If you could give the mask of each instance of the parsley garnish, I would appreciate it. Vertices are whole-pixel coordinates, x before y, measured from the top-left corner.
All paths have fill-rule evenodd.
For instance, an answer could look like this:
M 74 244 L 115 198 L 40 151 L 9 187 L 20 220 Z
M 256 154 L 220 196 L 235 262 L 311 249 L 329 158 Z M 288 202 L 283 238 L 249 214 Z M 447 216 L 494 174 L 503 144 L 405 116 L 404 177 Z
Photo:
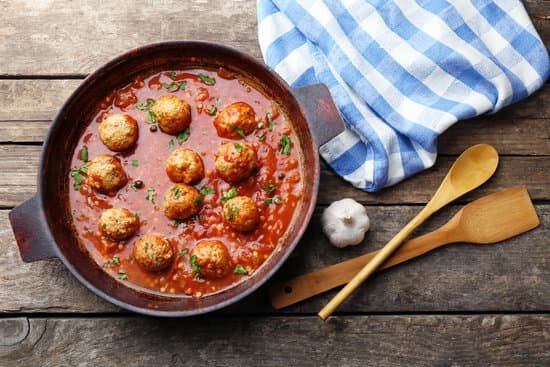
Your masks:
M 201 81 L 205 84 L 210 85 L 215 85 L 216 83 L 216 82 L 215 78 L 211 77 L 208 76 L 201 73 L 199 73 L 198 76 Z
M 263 133 L 259 135 L 257 135 L 257 138 L 261 141 L 265 140 L 266 136 L 266 135 L 267 134 Z
M 290 138 L 286 135 L 282 135 L 279 143 L 280 147 L 280 152 L 287 155 L 290 154 L 291 150 L 291 142 Z
M 186 249 L 182 249 L 184 250 L 181 250 L 178 254 L 179 257 L 183 257 L 187 255 L 188 251 Z
M 225 192 L 222 192 L 222 195 L 221 202 L 224 203 L 228 200 L 237 196 L 238 196 L 238 192 L 236 188 L 231 188 L 231 189 Z
M 200 278 L 201 274 L 201 268 L 199 264 L 197 263 L 197 259 L 196 255 L 192 255 L 189 261 L 193 272 L 195 272 L 195 278 Z
M 184 220 L 179 219 L 175 219 L 177 220 L 174 220 L 173 226 L 176 227 L 180 226 L 179 225 L 184 223 Z
M 173 70 L 170 74 L 170 78 L 173 80 L 176 80 L 176 72 L 174 71 Z
M 275 192 L 276 188 L 273 182 L 270 182 L 267 187 L 263 187 L 262 189 L 267 193 Z
M 120 271 L 119 273 L 118 271 L 117 277 L 118 275 L 118 279 L 124 280 L 128 279 L 127 274 L 124 272 Z
M 231 203 L 228 203 L 228 212 L 225 217 L 225 219 L 229 221 L 235 218 L 238 214 L 240 210 L 240 208 L 235 206 Z
M 139 167 L 139 163 L 137 159 L 132 159 L 131 163 L 134 168 L 135 168 Z
M 118 266 L 121 264 L 118 256 L 114 256 L 111 260 L 108 261 L 103 264 L 103 267 L 111 267 Z
M 246 138 L 246 134 L 245 134 L 243 129 L 235 125 L 231 124 L 230 126 L 232 130 L 238 133 L 241 137 Z
M 154 204 L 155 202 L 154 200 L 156 193 L 154 188 L 148 188 L 147 191 L 146 200 L 147 200 Z
M 145 105 L 143 102 L 139 102 L 136 104 L 136 108 L 141 111 L 147 111 L 151 108 L 155 101 L 155 100 L 151 98 L 147 98 Z
M 179 188 L 180 187 L 175 186 L 172 188 L 172 192 L 173 194 L 176 199 L 180 197 L 181 192 Z
M 148 124 L 155 124 L 157 122 L 156 119 L 156 115 L 153 111 L 149 109 L 148 112 L 148 121 L 147 119 Z
M 182 82 L 163 83 L 161 83 L 162 86 L 170 92 L 174 92 L 178 90 L 185 90 L 187 83 L 186 81 L 180 81 Z
M 264 200 L 264 204 L 267 205 L 269 205 L 273 203 L 279 205 L 283 202 L 282 201 L 278 196 L 272 196 L 274 197 L 270 197 Z
M 87 162 L 88 160 L 88 151 L 87 146 L 83 146 L 80 153 L 80 157 L 79 157 L 81 161 Z
M 71 169 L 70 175 L 74 178 L 74 182 L 73 186 L 75 190 L 80 190 L 81 187 L 84 180 L 84 176 L 81 175 L 87 173 L 87 167 L 89 163 L 87 162 L 84 164 L 80 167 L 75 167 Z
M 185 130 L 177 135 L 177 139 L 180 146 L 181 145 L 187 141 L 190 135 L 190 130 L 191 129 L 187 128 Z
M 262 121 L 260 121 L 257 126 L 257 129 L 262 129 L 264 126 L 264 122 Z
M 174 147 L 175 143 L 173 139 L 170 139 L 168 143 L 168 148 L 170 149 Z
M 134 191 L 137 192 L 138 189 L 137 188 L 135 184 L 135 182 L 133 182 L 130 184 L 130 188 Z
M 212 116 L 216 115 L 217 111 L 217 107 L 214 105 L 212 105 L 206 109 L 207 114 L 208 114 Z
M 234 270 L 234 274 L 243 275 L 249 274 L 248 273 L 248 272 L 242 265 L 238 264 L 235 268 Z
M 204 186 L 201 188 L 200 189 L 200 194 L 205 196 L 214 193 L 214 189 L 212 187 Z
M 268 121 L 268 130 L 271 131 L 273 130 L 274 126 L 274 124 L 271 113 L 269 112 L 267 112 L 266 115 L 266 117 Z
M 243 148 L 242 144 L 236 142 L 232 144 L 234 145 L 234 146 L 237 151 L 237 152 L 241 153 L 242 152 L 244 148 Z
M 194 200 L 194 204 L 198 206 L 202 205 L 203 203 L 203 202 L 201 198 L 197 198 Z

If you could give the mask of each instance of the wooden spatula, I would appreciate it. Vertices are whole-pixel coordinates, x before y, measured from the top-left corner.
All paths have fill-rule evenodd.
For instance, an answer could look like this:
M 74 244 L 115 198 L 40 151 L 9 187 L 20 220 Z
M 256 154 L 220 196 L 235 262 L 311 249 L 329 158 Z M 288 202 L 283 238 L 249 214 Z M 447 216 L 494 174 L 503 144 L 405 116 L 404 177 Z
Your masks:
M 518 235 L 538 226 L 540 222 L 525 187 L 514 187 L 481 198 L 465 206 L 448 222 L 437 230 L 411 240 L 401 246 L 379 269 L 386 269 L 426 253 L 444 245 L 457 242 L 481 244 L 492 244 Z M 273 285 L 269 290 L 272 304 L 274 308 L 279 309 L 288 306 L 346 283 L 351 279 L 376 255 L 375 251 L 350 260 L 326 267 L 291 279 L 285 282 Z

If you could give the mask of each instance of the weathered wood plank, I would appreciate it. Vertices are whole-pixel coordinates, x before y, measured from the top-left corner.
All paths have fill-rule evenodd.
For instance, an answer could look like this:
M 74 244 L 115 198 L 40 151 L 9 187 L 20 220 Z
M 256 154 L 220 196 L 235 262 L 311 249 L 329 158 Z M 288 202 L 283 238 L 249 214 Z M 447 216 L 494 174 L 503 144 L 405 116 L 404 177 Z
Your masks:
M 322 163 L 322 171 L 321 188 L 318 198 L 318 204 L 328 204 L 338 198 L 350 197 L 367 204 L 389 204 L 426 203 L 434 192 L 456 158 L 451 156 L 441 156 L 434 167 L 413 177 L 394 187 L 386 189 L 376 194 L 370 194 L 354 188 L 338 177 L 326 164 Z M 41 147 L 30 145 L 0 145 L 0 207 L 6 208 L 14 206 L 31 197 L 36 191 L 36 178 Z M 464 197 L 460 202 L 465 202 L 500 189 L 520 184 L 526 185 L 533 199 L 538 200 L 545 200 L 550 199 L 550 192 L 547 187 L 550 180 L 550 159 L 546 156 L 502 156 L 500 162 L 500 166 L 491 181 L 474 192 Z
M 94 365 L 155 366 L 178 366 L 191 365 L 214 366 L 279 366 L 283 365 L 312 366 L 364 366 L 365 362 L 377 366 L 545 366 L 550 358 L 549 342 L 550 315 L 496 315 L 454 316 L 389 316 L 335 317 L 324 323 L 315 317 L 258 317 L 232 318 L 215 317 L 171 320 L 163 320 L 144 318 L 114 318 L 28 319 L 24 318 L 0 320 L 0 341 L 7 345 L 0 346 L 0 355 L 4 367 L 36 366 L 87 366 L 92 360 Z
M 341 307 L 340 312 L 420 312 L 443 311 L 497 311 L 501 310 L 550 311 L 550 205 L 541 205 L 536 207 L 542 223 L 540 227 L 524 235 L 494 246 L 456 245 L 446 247 L 376 276 Z M 118 311 L 115 307 L 101 300 L 79 284 L 56 259 L 28 264 L 22 263 L 7 219 L 7 210 L 0 212 L 0 250 L 3 255 L 0 259 L 0 312 L 107 312 Z M 280 280 L 341 261 L 381 247 L 390 238 L 420 209 L 415 206 L 397 206 L 393 207 L 368 207 L 372 227 L 364 242 L 356 247 L 343 250 L 332 247 L 321 232 L 320 223 L 320 209 L 316 212 L 301 243 L 282 268 L 276 275 L 274 280 Z M 270 306 L 265 286 L 242 302 L 223 311 L 227 314 L 262 314 L 275 312 Z M 335 292 L 331 292 L 288 308 L 281 312 L 314 314 L 319 310 Z M 427 223 L 420 233 L 435 229 L 457 211 L 460 206 L 452 206 Z
M 27 80 L 22 80 L 0 80 L 0 103 L 3 107 L 0 111 L 0 121 L 36 120 L 45 121 L 52 120 L 63 103 L 83 80 Z M 542 89 L 530 97 L 511 106 L 494 115 L 488 116 L 483 116 L 473 120 L 482 122 L 497 123 L 503 120 L 518 120 L 519 125 L 524 119 L 545 119 L 550 118 L 550 85 L 545 85 Z
M 0 10 L 4 15 L 0 30 L 3 41 L 0 45 L 0 75 L 71 75 L 88 73 L 117 54 L 130 48 L 156 41 L 174 39 L 199 39 L 218 42 L 233 46 L 260 57 L 257 39 L 255 2 L 243 0 L 231 1 L 215 0 L 186 2 L 158 0 L 125 1 L 107 2 L 98 0 L 85 2 L 66 2 L 61 0 L 39 1 L 16 0 L 0 2 Z M 526 1 L 526 5 L 543 40 L 550 46 L 550 22 L 544 18 L 550 14 L 550 7 L 546 1 Z
M 147 1 L 133 1 L 129 0 L 110 2 L 101 1 L 69 2 L 58 0 L 37 2 L 33 1 L 18 0 L 0 2 L 0 11 L 4 15 L 0 30 L 3 41 L 0 45 L 0 75 L 60 75 L 87 74 L 116 55 L 131 48 L 164 40 L 204 40 L 223 43 L 250 53 L 256 57 L 260 56 L 257 40 L 255 2 L 243 0 L 227 1 L 220 0 L 184 2 L 159 0 Z

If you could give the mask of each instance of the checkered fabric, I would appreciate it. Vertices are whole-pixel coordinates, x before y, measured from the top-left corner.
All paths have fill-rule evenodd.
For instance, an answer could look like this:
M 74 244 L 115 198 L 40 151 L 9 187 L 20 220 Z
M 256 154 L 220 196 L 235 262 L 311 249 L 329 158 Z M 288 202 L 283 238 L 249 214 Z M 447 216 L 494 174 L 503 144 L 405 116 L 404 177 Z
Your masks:
M 264 60 L 293 87 L 322 82 L 327 85 L 346 123 L 346 131 L 320 148 L 321 155 L 339 175 L 357 187 L 367 191 L 375 191 L 394 184 L 433 165 L 437 154 L 437 137 L 457 121 L 486 113 L 492 113 L 531 94 L 545 82 L 549 75 L 549 60 L 547 51 L 535 30 L 520 0 L 463 0 L 457 1 L 433 0 L 429 1 L 397 0 L 258 0 L 259 40 Z

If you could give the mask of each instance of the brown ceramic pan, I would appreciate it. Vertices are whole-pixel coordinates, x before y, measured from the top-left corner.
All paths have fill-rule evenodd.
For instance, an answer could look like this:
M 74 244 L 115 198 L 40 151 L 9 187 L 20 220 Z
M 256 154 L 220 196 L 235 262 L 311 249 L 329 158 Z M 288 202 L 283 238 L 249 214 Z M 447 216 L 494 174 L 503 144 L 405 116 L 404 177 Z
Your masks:
M 36 195 L 11 211 L 9 217 L 23 261 L 28 262 L 57 256 L 78 280 L 96 294 L 122 308 L 149 315 L 178 317 L 204 313 L 224 307 L 241 299 L 259 287 L 279 268 L 295 247 L 307 226 L 315 206 L 319 182 L 319 166 L 318 147 L 344 130 L 343 122 L 325 86 L 321 84 L 296 89 L 292 89 L 268 67 L 246 54 L 224 46 L 205 42 L 176 41 L 153 44 L 131 50 L 110 61 L 86 78 L 64 104 L 52 124 L 44 144 L 38 174 L 38 191 Z M 182 295 L 168 295 L 153 293 L 127 286 L 122 282 L 117 281 L 101 269 L 79 245 L 76 234 L 73 230 L 68 201 L 70 160 L 79 138 L 104 98 L 108 93 L 129 83 L 137 76 L 151 74 L 155 72 L 186 67 L 224 68 L 241 75 L 253 83 L 284 110 L 292 123 L 301 144 L 306 164 L 303 174 L 304 190 L 303 204 L 298 207 L 294 224 L 289 230 L 285 244 L 275 251 L 251 277 L 223 291 L 197 299 Z

